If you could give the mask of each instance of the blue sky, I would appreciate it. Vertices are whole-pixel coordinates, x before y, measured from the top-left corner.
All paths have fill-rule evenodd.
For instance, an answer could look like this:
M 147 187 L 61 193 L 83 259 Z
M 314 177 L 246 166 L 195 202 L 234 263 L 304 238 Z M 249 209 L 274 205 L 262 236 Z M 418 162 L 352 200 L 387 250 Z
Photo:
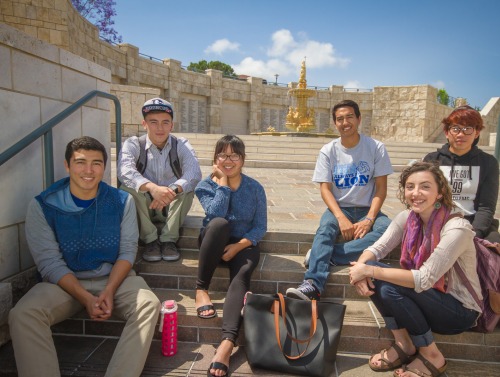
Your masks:
M 116 0 L 115 29 L 123 36 L 123 42 L 137 46 L 141 53 L 161 59 L 168 58 L 179 60 L 183 66 L 202 60 L 219 60 L 232 66 L 236 73 L 260 77 L 274 83 L 276 73 L 280 84 L 298 80 L 301 60 L 307 56 L 307 85 L 323 87 L 334 85 L 371 89 L 376 86 L 396 86 L 428 84 L 446 90 L 451 97 L 466 97 L 471 105 L 483 107 L 491 97 L 500 97 L 500 0 L 351 0 L 347 1 L 243 0 L 225 1 Z

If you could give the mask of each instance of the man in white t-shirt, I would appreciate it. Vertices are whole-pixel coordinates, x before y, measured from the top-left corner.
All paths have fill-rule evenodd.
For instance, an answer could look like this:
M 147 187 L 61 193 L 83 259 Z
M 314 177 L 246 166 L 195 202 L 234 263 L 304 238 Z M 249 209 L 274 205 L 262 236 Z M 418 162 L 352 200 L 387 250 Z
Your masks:
M 319 154 L 312 180 L 320 184 L 321 196 L 328 208 L 322 217 L 310 251 L 309 266 L 304 278 L 304 282 L 297 288 L 289 288 L 285 294 L 290 297 L 306 300 L 319 299 L 328 278 L 330 265 L 347 265 L 351 261 L 356 261 L 360 254 L 383 234 L 391 221 L 380 210 L 387 194 L 387 176 L 393 172 L 389 157 L 383 143 L 359 133 L 358 128 L 361 122 L 361 116 L 358 104 L 351 100 L 345 100 L 335 105 L 332 110 L 333 120 L 341 137 L 323 146 Z M 340 234 L 343 239 L 343 243 L 334 243 Z

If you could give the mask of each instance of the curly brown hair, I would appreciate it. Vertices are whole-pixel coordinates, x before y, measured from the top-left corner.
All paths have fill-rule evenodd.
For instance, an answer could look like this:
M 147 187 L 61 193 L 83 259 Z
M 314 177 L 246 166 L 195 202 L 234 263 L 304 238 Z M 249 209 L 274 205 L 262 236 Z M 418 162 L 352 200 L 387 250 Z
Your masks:
M 442 196 L 441 203 L 450 210 L 454 207 L 451 190 L 447 180 L 437 163 L 427 162 L 416 162 L 409 166 L 405 167 L 400 176 L 399 181 L 399 185 L 397 195 L 398 199 L 405 205 L 409 207 L 405 200 L 405 188 L 407 180 L 412 174 L 419 172 L 429 172 L 433 175 L 438 187 L 438 191 Z

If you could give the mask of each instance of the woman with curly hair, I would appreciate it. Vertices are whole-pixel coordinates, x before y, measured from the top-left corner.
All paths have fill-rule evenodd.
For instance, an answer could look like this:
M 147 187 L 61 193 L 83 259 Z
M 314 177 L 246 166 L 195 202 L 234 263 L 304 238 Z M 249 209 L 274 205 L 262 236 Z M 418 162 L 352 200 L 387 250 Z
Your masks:
M 350 280 L 360 295 L 369 297 L 384 318 L 386 326 L 394 335 L 394 342 L 391 347 L 371 356 L 369 363 L 370 369 L 377 371 L 394 370 L 394 376 L 400 377 L 439 376 L 447 369 L 447 362 L 435 342 L 432 333 L 447 334 L 458 334 L 474 326 L 481 310 L 463 283 L 453 267 L 456 262 L 464 270 L 478 297 L 482 297 L 479 280 L 476 270 L 476 253 L 473 239 L 475 234 L 470 223 L 454 209 L 449 184 L 437 165 L 425 162 L 418 162 L 405 168 L 400 176 L 398 198 L 409 208 L 398 214 L 381 238 L 363 253 L 350 269 Z M 383 258 L 401 243 L 401 256 L 399 269 L 377 261 Z

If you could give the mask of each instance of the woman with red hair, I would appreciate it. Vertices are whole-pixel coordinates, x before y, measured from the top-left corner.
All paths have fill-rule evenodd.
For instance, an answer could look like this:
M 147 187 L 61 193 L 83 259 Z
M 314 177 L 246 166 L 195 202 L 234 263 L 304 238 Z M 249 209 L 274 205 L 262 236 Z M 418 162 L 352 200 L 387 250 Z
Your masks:
M 484 128 L 481 113 L 469 106 L 460 106 L 453 110 L 451 114 L 442 121 L 444 132 L 449 141 L 435 152 L 431 153 L 424 157 L 424 161 L 437 161 L 448 181 L 452 191 L 452 198 L 458 208 L 464 212 L 465 217 L 472 225 L 477 237 L 486 239 L 495 243 L 500 243 L 500 235 L 498 231 L 498 220 L 494 219 L 499 187 L 499 165 L 495 157 L 481 150 L 477 146 L 481 130 Z

